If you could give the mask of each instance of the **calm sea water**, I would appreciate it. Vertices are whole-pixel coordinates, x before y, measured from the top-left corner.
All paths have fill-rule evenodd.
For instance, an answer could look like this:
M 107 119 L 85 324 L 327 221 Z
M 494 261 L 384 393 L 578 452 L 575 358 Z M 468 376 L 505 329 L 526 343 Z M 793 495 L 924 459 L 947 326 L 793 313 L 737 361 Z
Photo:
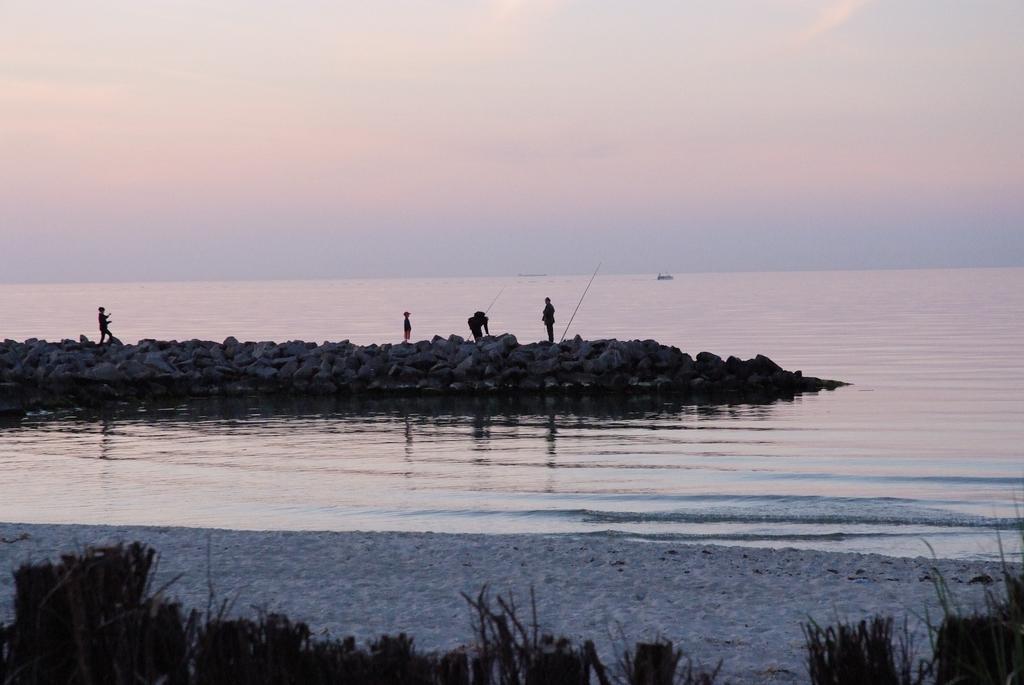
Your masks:
M 677 275 L 674 281 L 657 281 L 651 276 L 598 276 L 569 333 L 586 337 L 655 338 L 690 352 L 770 356 L 786 368 L 854 383 L 852 387 L 765 404 L 697 406 L 666 400 L 477 399 L 201 402 L 36 415 L 0 424 L 0 520 L 26 522 L 134 523 L 259 529 L 424 530 L 455 532 L 599 532 L 742 544 L 915 554 L 986 558 L 998 554 L 997 531 L 1007 546 L 1020 545 L 1013 526 L 1024 491 L 1024 269 L 964 270 Z M 512 331 L 523 341 L 540 339 L 543 297 L 553 298 L 560 333 L 589 277 L 555 277 L 228 283 L 169 283 L 0 286 L 1 336 L 19 339 L 95 336 L 95 308 L 106 305 L 120 339 L 186 338 L 379 342 L 400 340 L 403 309 L 411 311 L 415 338 L 466 332 L 465 319 L 500 294 L 491 311 L 492 332 Z

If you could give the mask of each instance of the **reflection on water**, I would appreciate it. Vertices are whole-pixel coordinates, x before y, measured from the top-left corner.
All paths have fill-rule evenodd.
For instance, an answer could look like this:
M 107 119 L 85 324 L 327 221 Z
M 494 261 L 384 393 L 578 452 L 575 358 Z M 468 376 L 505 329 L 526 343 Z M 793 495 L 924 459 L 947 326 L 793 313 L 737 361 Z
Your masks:
M 599 276 L 572 328 L 586 337 L 655 338 L 694 354 L 702 350 L 748 357 L 763 352 L 787 368 L 854 382 L 854 386 L 765 405 L 695 406 L 660 400 L 563 398 L 211 402 L 29 417 L 0 427 L 0 520 L 35 522 L 143 523 L 281 529 L 386 529 L 493 532 L 596 532 L 926 555 L 925 538 L 943 555 L 996 554 L 993 528 L 1007 526 L 1024 494 L 1024 316 L 1024 268 L 934 271 L 749 274 L 682 274 L 664 283 L 647 276 Z M 588 276 L 562 277 L 185 284 L 0 286 L 0 311 L 19 311 L 4 336 L 58 338 L 91 330 L 98 301 L 115 311 L 121 338 L 351 339 L 359 344 L 398 339 L 403 310 L 413 311 L 415 337 L 464 332 L 466 316 L 482 306 L 480 294 L 506 290 L 491 315 L 492 330 L 512 330 L 522 341 L 541 338 L 540 307 L 548 295 L 563 312 L 583 292 Z
M 923 537 L 947 554 L 976 554 L 994 541 L 990 530 L 1013 527 L 1012 500 L 1021 482 L 1011 474 L 978 479 L 947 474 L 943 467 L 890 476 L 880 475 L 886 458 L 831 462 L 826 472 L 819 461 L 793 451 L 793 433 L 816 433 L 812 427 L 786 425 L 785 415 L 799 412 L 800 403 L 829 401 L 829 393 L 761 404 L 696 405 L 655 398 L 494 397 L 297 399 L 217 399 L 162 406 L 123 405 L 103 411 L 37 415 L 4 424 L 1 430 L 8 450 L 0 493 L 0 518 L 15 521 L 31 510 L 33 521 L 210 525 L 240 528 L 433 530 L 451 532 L 591 532 L 613 530 L 624 534 L 740 543 L 924 552 Z

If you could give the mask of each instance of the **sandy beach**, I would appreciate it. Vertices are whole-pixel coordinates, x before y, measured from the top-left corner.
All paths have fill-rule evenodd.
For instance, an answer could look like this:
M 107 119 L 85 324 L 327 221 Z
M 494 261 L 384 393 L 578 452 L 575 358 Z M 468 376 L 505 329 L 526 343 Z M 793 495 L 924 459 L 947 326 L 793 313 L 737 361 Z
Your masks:
M 39 561 L 87 546 L 138 540 L 153 546 L 161 554 L 156 584 L 174 580 L 170 593 L 188 607 L 206 610 L 211 583 L 218 601 L 229 600 L 234 614 L 251 614 L 257 609 L 278 612 L 309 623 L 315 632 L 364 640 L 385 633 L 410 633 L 421 650 L 447 649 L 470 642 L 470 613 L 460 592 L 475 594 L 486 583 L 494 593 L 514 593 L 521 606 L 528 606 L 530 587 L 535 590 L 542 629 L 578 639 L 594 638 L 606 660 L 613 661 L 626 644 L 659 637 L 671 639 L 699 664 L 722 664 L 722 683 L 806 683 L 801 623 L 811 618 L 820 623 L 863 618 L 879 612 L 907 619 L 927 646 L 920 619 L 939 610 L 931 570 L 936 567 L 965 606 L 979 603 L 987 588 L 1001 590 L 999 566 L 993 563 L 770 549 L 684 545 L 636 540 L 610 535 L 457 535 L 426 533 L 254 532 L 211 529 L 18 524 L 0 523 L 0 618 L 11 619 L 13 582 L 10 571 L 25 561 Z M 975 580 L 987 574 L 996 581 L 990 586 Z

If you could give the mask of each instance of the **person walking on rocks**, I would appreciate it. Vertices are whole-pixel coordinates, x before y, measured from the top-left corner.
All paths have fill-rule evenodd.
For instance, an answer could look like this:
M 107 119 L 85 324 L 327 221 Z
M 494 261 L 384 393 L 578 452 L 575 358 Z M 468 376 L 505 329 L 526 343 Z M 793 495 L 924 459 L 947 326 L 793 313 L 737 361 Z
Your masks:
M 404 339 L 405 343 L 410 341 L 411 333 L 412 328 L 410 318 L 410 312 L 406 311 L 404 314 Z
M 109 329 L 110 317 L 109 315 L 105 313 L 105 308 L 101 306 L 98 309 L 98 320 L 100 332 L 100 337 L 99 344 L 103 345 L 105 341 L 113 340 L 114 337 Z
M 542 315 L 542 320 L 546 327 L 549 342 L 553 343 L 554 332 L 553 327 L 555 322 L 554 315 L 555 309 L 551 303 L 550 298 L 546 297 L 545 300 L 545 306 Z
M 475 341 L 479 341 L 486 331 L 487 336 L 489 333 L 488 322 L 489 320 L 485 313 L 481 311 L 477 311 L 467 322 L 472 333 Z

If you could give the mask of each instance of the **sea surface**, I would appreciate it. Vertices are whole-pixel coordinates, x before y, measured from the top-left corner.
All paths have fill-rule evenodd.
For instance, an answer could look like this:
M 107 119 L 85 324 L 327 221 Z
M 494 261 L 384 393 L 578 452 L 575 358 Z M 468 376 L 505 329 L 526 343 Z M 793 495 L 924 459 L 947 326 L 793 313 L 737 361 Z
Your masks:
M 588 338 L 656 339 L 695 355 L 704 349 L 723 356 L 766 354 L 787 369 L 853 383 L 850 387 L 763 404 L 693 405 L 666 397 L 642 399 L 490 398 L 201 401 L 38 414 L 0 422 L 0 521 L 141 524 L 257 529 L 600 533 L 684 541 L 969 558 L 998 558 L 1001 546 L 1017 554 L 1024 478 L 1024 269 L 943 270 L 713 274 L 678 274 L 672 281 L 656 281 L 653 275 L 598 275 L 567 333 Z M 523 342 L 541 339 L 543 297 L 552 297 L 561 336 L 590 276 L 247 282 L 41 285 L 0 285 L 1 338 L 93 338 L 97 305 L 112 313 L 112 331 L 126 342 L 149 338 L 393 342 L 401 340 L 403 310 L 412 311 L 413 339 L 468 333 L 465 320 L 474 310 L 490 308 L 491 333 L 512 332 Z

